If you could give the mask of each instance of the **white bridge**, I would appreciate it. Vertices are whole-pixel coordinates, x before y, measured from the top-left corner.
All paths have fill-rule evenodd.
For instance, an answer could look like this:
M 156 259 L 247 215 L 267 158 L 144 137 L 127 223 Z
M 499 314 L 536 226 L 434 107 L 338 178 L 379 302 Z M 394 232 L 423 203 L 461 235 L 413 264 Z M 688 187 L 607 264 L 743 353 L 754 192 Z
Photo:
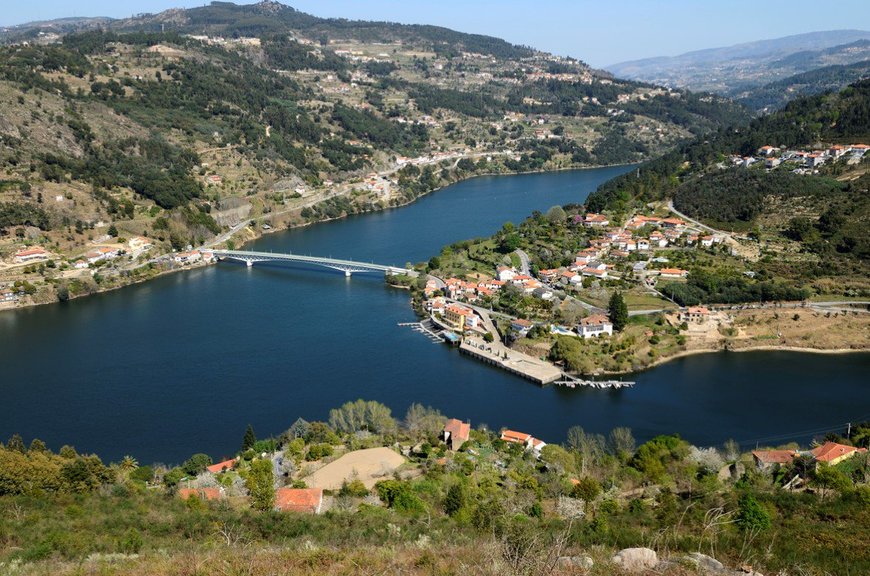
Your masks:
M 419 275 L 416 271 L 400 267 L 329 258 L 280 253 L 226 250 L 211 250 L 218 259 L 229 259 L 244 262 L 249 267 L 258 262 L 281 262 L 304 263 L 328 268 L 340 271 L 349 277 L 354 273 L 373 272 L 379 272 L 387 275 L 406 274 L 413 276 Z

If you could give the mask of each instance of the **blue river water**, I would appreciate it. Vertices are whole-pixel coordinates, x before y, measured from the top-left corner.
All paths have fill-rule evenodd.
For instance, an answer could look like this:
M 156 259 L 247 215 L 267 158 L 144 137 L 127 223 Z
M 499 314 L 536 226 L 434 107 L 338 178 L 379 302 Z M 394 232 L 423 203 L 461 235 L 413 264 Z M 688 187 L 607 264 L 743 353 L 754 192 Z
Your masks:
M 129 453 L 143 462 L 178 463 L 194 452 L 206 452 L 216 458 L 236 452 L 249 422 L 260 437 L 282 432 L 298 417 L 326 420 L 329 409 L 359 397 L 384 402 L 400 418 L 414 401 L 435 407 L 448 415 L 496 428 L 506 426 L 528 432 L 547 441 L 562 442 L 570 425 L 604 433 L 617 426 L 629 426 L 641 440 L 660 433 L 679 433 L 697 444 L 710 445 L 732 438 L 748 445 L 809 438 L 813 433 L 870 416 L 868 393 L 869 354 L 819 355 L 779 352 L 717 353 L 679 359 L 632 377 L 638 383 L 633 389 L 612 391 L 543 388 L 479 363 L 396 324 L 414 319 L 406 292 L 386 287 L 380 277 L 358 274 L 349 279 L 333 271 L 258 264 L 252 268 L 224 262 L 73 302 L 0 313 L 0 439 L 18 431 L 28 441 L 36 436 L 55 449 L 66 443 L 113 461 Z M 474 179 L 440 190 L 406 207 L 268 235 L 245 248 L 313 254 L 399 265 L 425 260 L 453 241 L 494 233 L 507 220 L 518 222 L 532 211 L 583 200 L 598 185 L 628 168 L 602 169 Z

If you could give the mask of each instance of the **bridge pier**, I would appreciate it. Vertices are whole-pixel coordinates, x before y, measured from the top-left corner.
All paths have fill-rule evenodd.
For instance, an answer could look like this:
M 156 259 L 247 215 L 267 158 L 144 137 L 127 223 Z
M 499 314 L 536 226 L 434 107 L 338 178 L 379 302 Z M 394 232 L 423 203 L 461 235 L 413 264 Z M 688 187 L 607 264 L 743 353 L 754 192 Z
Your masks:
M 345 270 L 344 273 L 346 277 L 351 277 L 352 273 L 352 271 L 350 270 Z
M 245 260 L 247 268 L 248 267 L 252 267 L 254 262 L 253 260 L 247 259 L 249 260 Z

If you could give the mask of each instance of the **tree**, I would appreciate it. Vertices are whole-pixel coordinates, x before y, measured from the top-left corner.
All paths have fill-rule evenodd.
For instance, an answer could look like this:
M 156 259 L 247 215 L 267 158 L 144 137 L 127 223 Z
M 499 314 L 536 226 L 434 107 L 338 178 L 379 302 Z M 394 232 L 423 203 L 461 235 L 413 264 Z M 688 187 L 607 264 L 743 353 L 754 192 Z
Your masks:
M 245 479 L 245 484 L 251 499 L 251 504 L 254 509 L 261 511 L 269 511 L 274 507 L 275 501 L 275 493 L 273 469 L 272 462 L 266 459 L 259 459 L 252 462 L 251 467 Z
M 608 438 L 608 442 L 611 452 L 616 456 L 623 459 L 629 458 L 634 452 L 636 446 L 634 438 L 630 428 L 625 427 L 618 427 L 611 431 Z
M 602 491 L 601 484 L 594 478 L 584 475 L 572 489 L 572 496 L 583 500 L 588 503 L 594 501 Z
M 182 469 L 190 476 L 195 476 L 204 471 L 207 467 L 213 463 L 211 457 L 206 454 L 198 453 L 192 456 L 182 465 Z
M 451 516 L 455 516 L 458 513 L 467 505 L 468 499 L 468 490 L 463 482 L 457 482 L 450 487 L 444 501 L 444 509 L 447 514 Z
M 749 494 L 744 494 L 740 499 L 738 505 L 738 514 L 736 520 L 739 527 L 745 532 L 754 532 L 763 531 L 769 528 L 771 524 L 770 515 L 753 496 Z
M 417 438 L 429 438 L 438 435 L 443 428 L 447 418 L 436 409 L 429 407 L 425 407 L 420 404 L 415 403 L 410 406 L 405 417 L 405 426 L 409 433 Z
M 557 205 L 552 207 L 547 211 L 546 216 L 549 222 L 553 224 L 557 224 L 564 223 L 567 217 L 565 212 L 562 207 Z
M 118 230 L 114 224 L 113 224 L 109 227 L 107 234 L 112 237 L 117 237 L 119 233 Z
M 329 424 L 334 429 L 342 432 L 351 433 L 366 430 L 378 434 L 388 433 L 395 430 L 396 424 L 391 415 L 391 410 L 380 402 L 359 400 L 352 402 L 347 402 L 339 408 L 330 410 Z
M 621 292 L 616 291 L 611 296 L 608 309 L 610 319 L 616 331 L 622 331 L 629 321 L 628 309 Z
M 18 433 L 14 433 L 7 442 L 6 447 L 8 450 L 12 450 L 17 451 L 25 454 L 27 450 L 23 440 Z
M 242 448 L 242 452 L 246 451 L 252 448 L 256 442 L 256 437 L 253 429 L 251 424 L 249 424 L 246 429 L 243 439 Z
M 852 488 L 852 482 L 849 477 L 837 468 L 821 462 L 817 467 L 810 482 L 814 486 L 820 488 L 823 496 L 830 488 L 843 494 Z

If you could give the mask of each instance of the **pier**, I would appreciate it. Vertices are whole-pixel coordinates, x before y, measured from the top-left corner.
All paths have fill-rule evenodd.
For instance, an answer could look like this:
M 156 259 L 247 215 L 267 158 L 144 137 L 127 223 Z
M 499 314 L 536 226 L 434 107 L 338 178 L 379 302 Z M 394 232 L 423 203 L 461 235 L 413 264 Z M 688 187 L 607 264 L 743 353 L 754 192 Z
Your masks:
M 489 343 L 480 338 L 465 336 L 460 346 L 460 351 L 487 363 L 542 385 L 550 384 L 562 377 L 562 372 L 553 364 L 511 349 L 498 342 Z
M 630 388 L 634 386 L 635 382 L 631 381 L 611 380 L 604 381 L 586 380 L 563 374 L 563 379 L 555 381 L 553 385 L 564 386 L 569 388 L 584 387 L 588 387 L 598 389 L 615 389 Z
M 430 322 L 423 321 L 421 322 L 410 322 L 398 323 L 398 327 L 410 327 L 416 332 L 422 334 L 428 338 L 434 343 L 441 343 L 445 342 L 446 338 L 443 331 L 435 331 L 437 328 Z

